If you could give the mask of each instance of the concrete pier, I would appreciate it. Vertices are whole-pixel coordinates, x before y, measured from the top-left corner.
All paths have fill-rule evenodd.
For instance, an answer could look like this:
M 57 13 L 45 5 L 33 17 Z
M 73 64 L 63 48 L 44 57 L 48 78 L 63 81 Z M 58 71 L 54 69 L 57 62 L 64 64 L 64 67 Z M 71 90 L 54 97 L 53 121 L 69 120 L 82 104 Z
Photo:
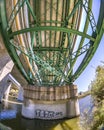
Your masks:
M 36 118 L 41 119 L 46 119 L 50 120 L 55 119 L 67 118 L 71 118 L 74 117 L 79 116 L 80 113 L 79 108 L 78 97 L 77 90 L 77 86 L 75 85 L 55 87 L 48 87 L 50 88 L 44 87 L 37 87 L 29 85 L 26 87 L 24 87 L 24 102 L 22 108 L 22 116 L 32 119 Z
M 24 99 L 23 95 L 24 91 L 22 87 L 20 87 L 18 91 L 17 101 L 18 100 L 19 101 L 23 101 Z

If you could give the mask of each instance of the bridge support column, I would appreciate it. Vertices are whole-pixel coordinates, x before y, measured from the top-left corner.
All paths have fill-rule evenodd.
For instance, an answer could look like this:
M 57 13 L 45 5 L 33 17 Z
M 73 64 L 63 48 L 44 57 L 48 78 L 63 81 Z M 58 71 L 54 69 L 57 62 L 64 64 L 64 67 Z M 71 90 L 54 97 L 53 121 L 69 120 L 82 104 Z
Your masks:
M 24 88 L 24 103 L 22 107 L 22 116 L 32 119 L 36 118 L 41 119 L 46 119 L 50 120 L 53 119 L 70 118 L 78 116 L 80 114 L 79 111 L 79 106 L 77 96 L 77 89 L 75 85 L 67 86 L 55 87 L 48 87 L 50 88 L 44 87 L 36 87 L 32 86 L 28 85 L 30 86 Z
M 12 83 L 10 83 L 10 84 L 5 92 L 4 97 L 7 102 L 8 99 L 10 90 Z
M 77 90 L 77 86 L 75 85 L 71 85 L 70 88 L 70 99 L 67 103 L 67 115 L 69 118 L 79 116 L 80 115 L 79 104 Z
M 25 100 L 24 99 L 23 95 L 24 91 L 22 87 L 20 87 L 18 91 L 18 93 L 17 100 L 21 101 Z

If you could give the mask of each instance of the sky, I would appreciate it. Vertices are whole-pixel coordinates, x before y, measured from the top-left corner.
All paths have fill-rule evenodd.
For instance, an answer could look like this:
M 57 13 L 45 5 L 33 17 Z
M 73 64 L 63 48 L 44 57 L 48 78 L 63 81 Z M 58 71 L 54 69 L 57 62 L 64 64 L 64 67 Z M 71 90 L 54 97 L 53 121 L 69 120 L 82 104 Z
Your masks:
M 92 59 L 86 68 L 79 77 L 74 83 L 75 84 L 78 86 L 78 92 L 83 91 L 87 91 L 89 86 L 90 86 L 92 80 L 93 81 L 95 77 L 95 72 L 98 65 L 103 65 L 102 61 L 103 63 L 104 61 L 104 34 L 103 36 L 100 43 L 98 48 Z M 93 0 L 92 10 L 95 18 L 95 20 L 96 22 L 99 14 L 100 1 L 102 0 Z
M 103 65 L 102 60 L 104 63 L 104 36 L 103 36 L 99 46 L 95 54 L 90 62 L 86 68 L 75 82 L 74 85 L 75 83 L 78 87 L 78 92 L 83 91 L 87 91 L 89 86 L 92 80 L 93 81 L 95 77 L 95 72 L 98 65 Z

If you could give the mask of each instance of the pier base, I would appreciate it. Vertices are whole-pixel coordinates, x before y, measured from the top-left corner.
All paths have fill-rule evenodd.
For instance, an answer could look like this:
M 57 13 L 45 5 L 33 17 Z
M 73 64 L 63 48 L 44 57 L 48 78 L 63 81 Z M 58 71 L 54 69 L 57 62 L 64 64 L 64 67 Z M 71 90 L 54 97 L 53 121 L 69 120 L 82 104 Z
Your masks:
M 33 118 L 41 119 L 45 119 L 50 120 L 55 119 L 70 118 L 74 117 L 79 116 L 80 112 L 79 109 L 79 105 L 77 95 L 77 87 L 74 85 L 70 85 L 72 86 L 68 86 L 56 87 L 57 88 L 52 87 L 48 88 L 44 87 L 37 87 L 29 86 L 24 88 L 24 103 L 22 107 L 22 116 L 27 117 L 25 118 L 35 119 Z

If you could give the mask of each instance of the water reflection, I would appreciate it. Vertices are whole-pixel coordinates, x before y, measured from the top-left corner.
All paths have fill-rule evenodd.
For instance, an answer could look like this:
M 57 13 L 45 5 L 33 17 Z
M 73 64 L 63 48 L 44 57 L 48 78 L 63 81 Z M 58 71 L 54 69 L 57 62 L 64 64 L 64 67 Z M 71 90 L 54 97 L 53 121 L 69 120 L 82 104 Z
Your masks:
M 5 125 L 10 127 L 14 130 L 48 130 L 60 123 L 64 121 L 62 120 L 45 120 L 35 119 L 33 120 L 27 119 L 21 116 L 21 111 L 22 105 L 11 103 L 10 102 L 8 103 L 4 101 L 1 105 L 0 103 L 0 116 L 1 114 L 0 119 L 2 124 L 3 123 Z
M 89 113 L 91 113 L 93 106 L 93 101 L 91 97 L 92 96 L 87 96 L 85 97 L 80 99 L 79 101 L 80 109 L 81 113 L 82 113 L 87 110 L 88 111 L 89 109 Z
M 73 118 L 73 119 L 62 121 L 64 122 L 60 123 L 56 126 L 51 129 L 52 130 L 80 130 L 79 119 L 80 118 Z
M 11 119 L 16 118 L 16 111 L 14 110 L 4 110 L 0 112 L 0 120 Z
M 10 127 L 14 130 L 80 130 L 80 118 L 67 119 L 53 120 L 45 120 L 35 119 L 33 120 L 27 119 L 21 116 L 21 111 L 22 105 L 18 104 L 9 103 L 7 104 L 6 102 L 6 108 L 5 106 L 5 102 L 1 104 L 0 103 L 1 111 L 1 112 L 5 111 L 6 112 L 13 112 L 11 118 L 6 119 L 8 118 L 2 119 L 1 117 L 1 123 Z M 90 106 L 91 104 L 90 100 L 88 99 L 91 97 L 86 97 L 86 99 L 85 97 L 83 101 L 81 98 L 80 102 L 81 110 L 81 114 L 83 110 L 84 112 L 84 110 L 83 106 L 84 107 Z M 90 102 L 90 104 L 88 103 Z M 8 116 L 9 118 L 9 115 Z
M 21 120 L 22 124 L 22 128 L 25 130 L 28 130 L 26 129 L 31 130 L 49 130 L 57 125 L 62 122 L 64 121 L 62 120 L 43 120 L 39 119 L 31 120 L 31 121 L 27 119 L 23 118 Z

